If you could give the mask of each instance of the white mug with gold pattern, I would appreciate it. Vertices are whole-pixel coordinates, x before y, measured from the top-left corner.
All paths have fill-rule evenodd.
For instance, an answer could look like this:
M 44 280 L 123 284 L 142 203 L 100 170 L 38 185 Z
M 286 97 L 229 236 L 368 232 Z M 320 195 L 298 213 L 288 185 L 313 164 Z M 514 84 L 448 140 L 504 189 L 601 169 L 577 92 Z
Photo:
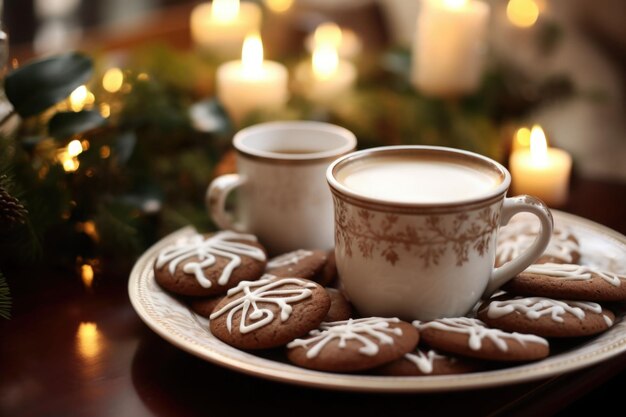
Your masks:
M 356 139 L 353 133 L 341 127 L 325 123 L 304 121 L 284 121 L 259 124 L 239 131 L 232 140 L 237 153 L 237 174 L 222 175 L 212 181 L 207 191 L 206 202 L 214 222 L 222 229 L 228 229 L 255 234 L 272 255 L 299 249 L 331 249 L 334 243 L 333 230 L 333 202 L 325 180 L 326 169 L 333 160 L 355 149 Z M 226 210 L 226 199 L 229 193 L 238 189 L 238 199 L 233 214 Z
M 361 314 L 366 315 L 425 320 L 466 315 L 481 297 L 492 293 L 538 258 L 548 245 L 553 225 L 551 213 L 543 202 L 531 196 L 505 197 L 511 180 L 509 172 L 500 164 L 484 156 L 450 148 L 421 146 L 390 146 L 355 152 L 338 159 L 327 169 L 327 180 L 333 193 L 335 214 L 335 252 L 338 269 L 345 293 Z M 530 212 L 540 220 L 541 231 L 533 245 L 517 258 L 498 268 L 494 267 L 496 240 L 499 226 L 506 224 L 512 216 L 521 212 Z

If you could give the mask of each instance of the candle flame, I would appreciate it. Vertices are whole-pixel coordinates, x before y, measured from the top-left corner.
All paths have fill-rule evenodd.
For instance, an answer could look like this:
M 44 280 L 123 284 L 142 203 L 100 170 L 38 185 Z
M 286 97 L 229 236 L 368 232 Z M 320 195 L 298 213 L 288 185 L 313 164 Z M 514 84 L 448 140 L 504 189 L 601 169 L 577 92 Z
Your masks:
M 313 73 L 315 77 L 321 80 L 325 80 L 331 78 L 336 73 L 339 63 L 337 49 L 329 45 L 323 45 L 314 49 L 312 56 L 312 63 Z
M 314 42 L 314 48 L 324 46 L 331 46 L 338 49 L 341 44 L 342 40 L 342 31 L 340 27 L 336 24 L 332 22 L 328 22 L 322 24 L 317 27 L 315 31 L 313 36 Z
M 530 149 L 531 159 L 534 165 L 541 166 L 546 166 L 548 163 L 548 158 L 547 141 L 543 129 L 538 125 L 533 125 L 530 136 Z
M 443 4 L 448 8 L 453 9 L 460 9 L 466 5 L 468 1 L 469 0 L 443 0 Z
M 510 0 L 507 5 L 506 11 L 507 17 L 513 25 L 523 28 L 527 28 L 533 26 L 537 21 L 539 14 L 539 6 L 536 0 Z
M 222 22 L 230 22 L 235 21 L 239 14 L 240 4 L 240 0 L 214 0 L 212 4 L 211 12 L 211 16 L 212 20 Z
M 259 34 L 255 33 L 247 36 L 244 41 L 242 49 L 242 70 L 249 75 L 257 75 L 261 73 L 263 65 L 263 45 Z

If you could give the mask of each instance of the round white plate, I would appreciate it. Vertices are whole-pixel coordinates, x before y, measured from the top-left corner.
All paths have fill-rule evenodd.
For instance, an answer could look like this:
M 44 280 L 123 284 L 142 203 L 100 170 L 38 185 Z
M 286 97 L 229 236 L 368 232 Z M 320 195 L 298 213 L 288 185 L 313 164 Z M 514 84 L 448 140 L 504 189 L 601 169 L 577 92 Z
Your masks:
M 499 370 L 457 375 L 398 377 L 338 374 L 308 370 L 239 350 L 220 341 L 211 334 L 207 320 L 194 314 L 185 306 L 160 288 L 154 280 L 153 263 L 158 251 L 182 236 L 195 232 L 189 226 L 166 237 L 147 250 L 134 266 L 129 279 L 129 296 L 134 308 L 144 322 L 163 338 L 182 349 L 208 361 L 242 372 L 264 378 L 296 384 L 342 390 L 390 392 L 426 392 L 469 389 L 516 383 L 553 376 L 595 364 L 626 351 L 626 323 L 623 319 L 624 314 L 619 311 L 616 323 L 609 331 L 583 342 L 572 349 L 549 357 L 541 361 Z M 554 211 L 555 224 L 570 227 L 580 241 L 582 257 L 581 263 L 598 266 L 620 273 L 626 273 L 626 237 L 599 224 L 562 212 Z

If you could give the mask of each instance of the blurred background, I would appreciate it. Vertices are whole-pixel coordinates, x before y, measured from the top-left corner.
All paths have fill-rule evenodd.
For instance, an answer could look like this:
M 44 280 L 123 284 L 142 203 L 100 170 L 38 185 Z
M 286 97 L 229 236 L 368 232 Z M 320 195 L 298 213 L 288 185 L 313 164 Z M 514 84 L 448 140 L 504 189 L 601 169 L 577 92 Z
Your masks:
M 560 146 L 583 158 L 577 158 L 576 167 L 589 176 L 626 180 L 626 164 L 621 163 L 626 153 L 625 83 L 626 63 L 626 2 L 619 0 L 531 0 L 519 2 L 498 0 L 489 2 L 492 6 L 489 35 L 489 47 L 512 64 L 537 77 L 556 72 L 567 74 L 580 89 L 596 95 L 598 100 L 573 99 L 548 108 L 535 109 L 529 118 L 551 132 Z M 10 39 L 12 56 L 22 59 L 78 48 L 88 51 L 117 50 L 152 42 L 165 42 L 177 48 L 193 48 L 189 30 L 189 15 L 196 2 L 168 0 L 9 0 L 4 2 L 3 22 Z M 264 0 L 266 17 L 263 28 L 267 56 L 277 58 L 292 56 L 303 50 L 303 40 L 320 22 L 331 20 L 356 32 L 368 51 L 394 45 L 409 47 L 413 38 L 420 2 L 409 0 L 345 0 L 340 2 L 324 0 Z M 547 55 L 533 41 L 536 36 L 543 36 L 556 44 L 554 53 Z M 510 3 L 519 3 L 518 11 L 506 11 Z

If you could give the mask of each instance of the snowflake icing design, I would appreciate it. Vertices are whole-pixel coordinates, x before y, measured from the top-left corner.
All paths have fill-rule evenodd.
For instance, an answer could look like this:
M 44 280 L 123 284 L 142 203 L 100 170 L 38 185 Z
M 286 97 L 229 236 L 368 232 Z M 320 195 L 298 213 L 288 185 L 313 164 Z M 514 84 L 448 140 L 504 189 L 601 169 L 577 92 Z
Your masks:
M 532 245 L 540 231 L 540 224 L 525 219 L 523 220 L 514 220 L 504 227 L 500 229 L 496 249 L 497 259 L 501 262 L 506 262 L 517 257 Z M 573 262 L 573 253 L 580 250 L 579 244 L 576 240 L 572 239 L 572 235 L 569 229 L 561 227 L 555 227 L 548 246 L 542 255 L 556 258 L 566 262 Z
M 346 347 L 347 341 L 352 340 L 356 340 L 363 345 L 357 350 L 362 354 L 368 356 L 375 356 L 379 351 L 378 344 L 370 339 L 375 338 L 380 344 L 394 344 L 394 339 L 391 335 L 398 336 L 402 336 L 402 330 L 397 327 L 391 327 L 391 324 L 400 322 L 399 318 L 389 318 L 371 317 L 360 319 L 349 319 L 344 321 L 326 322 L 321 323 L 320 328 L 309 333 L 311 337 L 304 339 L 296 339 L 287 345 L 288 348 L 302 347 L 307 349 L 306 357 L 310 359 L 316 357 L 332 340 L 339 340 L 338 346 L 342 349 Z
M 606 324 L 609 328 L 613 324 L 611 319 L 602 313 L 602 308 L 599 304 L 592 302 L 556 300 L 550 298 L 538 297 L 517 297 L 507 300 L 495 300 L 491 301 L 487 308 L 487 313 L 488 317 L 495 319 L 517 312 L 532 320 L 536 320 L 544 316 L 549 316 L 553 322 L 564 323 L 563 315 L 567 313 L 581 320 L 586 317 L 585 309 L 586 310 L 596 314 L 602 314 Z
M 264 252 L 260 248 L 240 242 L 235 242 L 231 240 L 256 242 L 257 240 L 253 235 L 224 231 L 207 238 L 198 234 L 183 238 L 174 244 L 167 247 L 159 253 L 156 262 L 156 267 L 161 268 L 169 262 L 168 271 L 173 275 L 177 265 L 193 257 L 197 257 L 200 261 L 194 262 L 188 262 L 183 266 L 183 271 L 188 274 L 193 274 L 200 285 L 205 288 L 211 288 L 212 282 L 205 276 L 204 269 L 215 264 L 218 256 L 230 259 L 217 281 L 222 286 L 228 283 L 233 270 L 241 264 L 241 256 L 247 256 L 259 261 L 264 261 L 266 257 Z
M 483 339 L 488 339 L 500 350 L 505 352 L 509 350 L 507 340 L 515 340 L 524 346 L 528 342 L 533 342 L 548 345 L 547 340 L 538 336 L 529 334 L 523 334 L 515 332 L 510 333 L 497 329 L 487 327 L 484 322 L 472 318 L 460 317 L 458 318 L 447 318 L 426 322 L 414 321 L 413 325 L 420 331 L 430 328 L 448 332 L 464 334 L 468 336 L 468 347 L 476 351 L 481 349 Z
M 413 353 L 408 353 L 403 356 L 408 361 L 414 364 L 421 372 L 425 374 L 429 374 L 433 372 L 435 360 L 440 360 L 447 358 L 433 350 L 424 351 L 418 350 Z
M 314 254 L 313 252 L 306 250 L 301 249 L 281 255 L 270 260 L 265 268 L 268 270 L 290 265 L 294 265 L 306 258 Z
M 536 264 L 532 265 L 525 270 L 524 273 L 541 275 L 545 275 L 554 278 L 558 278 L 566 280 L 588 280 L 593 278 L 593 274 L 595 274 L 608 283 L 616 287 L 621 286 L 621 280 L 626 280 L 626 276 L 611 272 L 598 269 L 590 266 L 571 264 L 544 263 L 546 264 Z
M 241 311 L 239 331 L 242 335 L 258 329 L 268 324 L 274 320 L 274 313 L 271 309 L 262 307 L 258 304 L 274 304 L 280 308 L 280 321 L 285 322 L 291 315 L 293 308 L 290 304 L 306 299 L 312 295 L 311 289 L 316 288 L 316 284 L 296 278 L 286 278 L 278 279 L 274 276 L 268 274 L 256 281 L 243 281 L 236 287 L 229 290 L 226 296 L 232 296 L 239 293 L 244 293 L 241 297 L 235 299 L 210 315 L 210 319 L 212 320 L 228 312 L 226 324 L 228 331 L 232 334 L 233 318 L 236 312 Z M 279 288 L 288 285 L 293 287 L 281 289 Z

